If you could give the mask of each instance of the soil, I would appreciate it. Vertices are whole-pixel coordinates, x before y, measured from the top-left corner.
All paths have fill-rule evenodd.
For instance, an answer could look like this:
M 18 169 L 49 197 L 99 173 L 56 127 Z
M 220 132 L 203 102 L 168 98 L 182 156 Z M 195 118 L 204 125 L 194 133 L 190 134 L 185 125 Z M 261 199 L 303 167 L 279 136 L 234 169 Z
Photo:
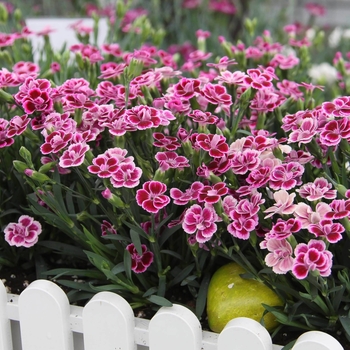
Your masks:
M 0 270 L 0 278 L 4 284 L 8 292 L 14 294 L 19 294 L 32 282 L 37 279 L 34 271 L 25 271 L 18 268 L 4 268 Z M 178 303 L 185 305 L 192 309 L 194 308 L 195 304 L 191 294 L 182 288 L 177 291 L 174 291 L 170 297 L 171 300 L 177 299 Z M 273 340 L 274 344 L 286 345 L 293 340 L 297 339 L 304 331 L 297 332 L 288 330 L 276 336 Z M 152 308 L 135 309 L 134 311 L 135 317 L 151 319 L 157 311 Z M 342 345 L 345 350 L 350 350 L 350 343 L 345 339 L 344 335 L 333 335 Z M 209 330 L 208 324 L 206 318 L 201 321 L 203 330 Z M 60 286 L 65 292 L 69 292 L 68 288 Z M 175 299 L 175 293 L 177 294 Z

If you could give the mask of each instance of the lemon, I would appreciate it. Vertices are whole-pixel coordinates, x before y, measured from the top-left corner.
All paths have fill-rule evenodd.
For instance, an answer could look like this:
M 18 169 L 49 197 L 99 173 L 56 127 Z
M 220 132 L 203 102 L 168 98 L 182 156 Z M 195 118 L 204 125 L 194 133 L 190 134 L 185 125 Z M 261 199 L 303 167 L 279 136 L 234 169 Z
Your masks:
M 247 317 L 255 320 L 259 322 L 265 310 L 261 304 L 263 303 L 270 306 L 280 306 L 284 304 L 277 294 L 263 283 L 255 280 L 241 278 L 240 275 L 247 272 L 241 266 L 236 263 L 230 263 L 218 269 L 213 275 L 208 288 L 207 303 L 207 311 L 209 327 L 212 331 L 220 333 L 228 322 L 232 319 L 238 317 Z M 277 327 L 278 323 L 273 314 L 268 313 L 263 317 L 266 329 L 270 331 Z

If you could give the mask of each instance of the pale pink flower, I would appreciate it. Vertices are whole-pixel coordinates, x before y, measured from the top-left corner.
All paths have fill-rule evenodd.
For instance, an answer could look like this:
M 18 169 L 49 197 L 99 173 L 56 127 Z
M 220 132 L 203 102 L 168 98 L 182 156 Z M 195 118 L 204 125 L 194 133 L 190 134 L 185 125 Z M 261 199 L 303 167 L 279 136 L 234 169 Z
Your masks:
M 36 244 L 38 240 L 38 236 L 41 234 L 42 230 L 41 224 L 35 220 L 31 217 L 26 215 L 21 215 L 17 223 L 10 223 L 5 227 L 4 231 L 5 235 L 5 239 L 9 245 L 18 247 L 23 246 L 27 248 L 31 247 Z
M 80 165 L 84 162 L 85 156 L 85 154 L 90 148 L 87 144 L 83 143 L 74 143 L 76 144 L 71 144 L 63 153 L 60 158 L 59 162 L 59 166 L 63 168 L 75 167 Z
M 285 239 L 295 233 L 300 231 L 302 226 L 301 221 L 297 220 L 298 219 L 291 218 L 286 221 L 283 220 L 279 218 L 272 228 L 266 235 L 266 239 L 275 239 L 280 240 Z
M 332 120 L 327 123 L 324 127 L 320 134 L 320 140 L 321 144 L 328 146 L 337 146 L 342 139 L 350 139 L 350 119 L 346 117 L 339 120 Z
M 294 143 L 298 142 L 299 148 L 301 144 L 306 144 L 311 142 L 313 138 L 318 132 L 319 127 L 318 122 L 315 118 L 306 118 L 304 119 L 303 119 L 299 129 L 296 129 L 292 131 L 289 135 L 288 143 Z
M 245 76 L 246 78 L 246 74 L 243 72 L 239 71 L 231 72 L 227 70 L 225 71 L 220 72 L 220 76 L 219 76 L 214 79 L 220 82 L 229 85 L 241 85 L 243 82 Z
M 301 223 L 302 227 L 302 229 L 308 228 L 310 224 L 316 224 L 320 222 L 324 217 L 325 219 L 326 214 L 332 211 L 331 207 L 326 203 L 322 202 L 318 203 L 316 206 L 315 211 L 308 205 L 305 203 L 301 202 L 297 204 L 296 203 L 294 214 L 293 212 L 294 217 L 298 219 Z
M 259 165 L 261 161 L 259 157 L 260 156 L 260 152 L 256 150 L 252 149 L 251 150 L 247 149 L 246 149 L 241 152 L 238 152 L 234 153 L 231 162 L 231 167 L 232 171 L 236 174 L 245 174 L 249 171 L 256 169 Z
M 268 239 L 264 248 L 268 249 L 270 253 L 267 254 L 265 258 L 265 262 L 267 266 L 272 267 L 273 272 L 277 274 L 285 274 L 292 269 L 294 260 L 292 257 L 293 251 L 292 247 L 286 239 L 275 239 L 271 238 L 273 239 Z
M 125 111 L 125 120 L 132 125 L 133 125 L 139 130 L 143 130 L 151 128 L 155 128 L 159 126 L 161 121 L 160 114 L 159 110 L 155 109 L 155 108 L 144 105 L 139 105 Z
M 332 186 L 332 184 L 328 182 L 325 178 L 321 177 L 316 179 L 313 183 L 307 183 L 302 186 L 298 189 L 296 190 L 302 198 L 305 198 L 310 201 L 314 201 L 318 200 L 322 198 L 328 199 L 332 199 L 336 198 L 337 194 L 337 190 L 331 190 Z
M 26 114 L 21 116 L 14 116 L 10 121 L 7 133 L 8 138 L 9 137 L 13 137 L 13 136 L 22 134 L 26 129 L 30 121 L 30 118 Z
M 264 213 L 268 213 L 269 214 L 265 216 L 265 219 L 271 217 L 276 214 L 285 215 L 293 214 L 296 208 L 296 206 L 294 203 L 294 199 L 296 195 L 295 193 L 289 194 L 286 190 L 282 189 L 274 193 L 273 195 L 275 202 L 275 204 L 264 211 Z

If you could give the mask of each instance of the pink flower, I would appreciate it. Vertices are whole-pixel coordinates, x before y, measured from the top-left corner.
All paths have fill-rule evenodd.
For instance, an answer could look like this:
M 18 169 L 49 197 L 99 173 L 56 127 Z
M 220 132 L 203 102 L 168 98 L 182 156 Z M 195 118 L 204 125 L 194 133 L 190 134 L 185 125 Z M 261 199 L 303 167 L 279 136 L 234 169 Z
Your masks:
M 174 85 L 173 90 L 174 88 L 174 96 L 180 98 L 186 99 L 188 100 L 195 96 L 196 93 L 199 93 L 200 89 L 200 80 L 196 79 L 182 78 L 178 83 Z
M 170 196 L 173 200 L 174 204 L 181 205 L 186 205 L 190 200 L 194 200 L 198 198 L 199 192 L 204 186 L 201 182 L 197 181 L 193 183 L 192 183 L 191 187 L 184 192 L 176 188 L 171 188 L 170 191 Z
M 255 150 L 249 150 L 247 149 L 241 152 L 235 152 L 231 161 L 231 167 L 232 171 L 236 174 L 246 174 L 247 172 L 255 169 L 259 166 L 260 162 L 260 152 Z
M 296 190 L 302 198 L 305 198 L 310 201 L 314 201 L 318 200 L 322 198 L 328 199 L 332 199 L 336 198 L 337 194 L 337 190 L 331 190 L 332 186 L 332 184 L 328 182 L 325 178 L 321 177 L 316 179 L 313 183 L 307 183 L 300 187 L 302 188 Z
M 218 122 L 218 117 L 215 116 L 209 112 L 204 112 L 200 110 L 193 110 L 193 112 L 187 115 L 193 120 L 193 121 L 198 123 L 201 126 L 209 124 L 216 124 L 217 120 Z
M 176 137 L 171 136 L 167 136 L 161 133 L 158 132 L 154 133 L 153 132 L 153 137 L 155 140 L 155 141 L 152 146 L 164 148 L 169 151 L 173 151 L 180 147 L 181 145 Z
M 298 142 L 299 148 L 301 144 L 306 144 L 311 142 L 313 138 L 317 133 L 319 128 L 318 121 L 314 118 L 307 118 L 303 119 L 299 129 L 295 129 L 290 133 L 288 143 L 294 143 Z
M 160 166 L 159 169 L 164 172 L 171 168 L 176 169 L 183 170 L 184 167 L 189 167 L 189 161 L 187 158 L 183 156 L 179 156 L 176 152 L 168 151 L 166 152 L 160 152 L 156 153 L 155 158 L 159 163 Z
M 224 156 L 229 151 L 229 147 L 224 136 L 216 134 L 198 134 L 196 138 L 196 141 L 200 147 L 206 151 L 208 151 L 210 156 L 214 158 L 220 158 Z
M 209 9 L 213 11 L 220 12 L 229 15 L 233 15 L 237 12 L 236 8 L 232 2 L 228 0 L 210 0 L 209 5 Z
M 105 220 L 103 220 L 101 226 L 101 235 L 104 236 L 111 234 L 117 234 L 117 232 L 113 225 L 109 222 Z
M 143 184 L 143 189 L 137 190 L 136 197 L 137 204 L 145 210 L 150 213 L 158 213 L 158 211 L 166 206 L 170 202 L 170 198 L 163 194 L 167 191 L 167 186 L 163 183 L 156 181 L 148 181 Z
M 345 200 L 341 199 L 341 200 L 334 199 L 330 204 L 331 211 L 330 211 L 325 214 L 325 218 L 330 219 L 334 219 L 338 220 L 349 216 L 350 214 L 350 201 L 349 199 Z
M 271 81 L 273 80 L 273 76 L 267 72 L 265 71 L 262 72 L 258 69 L 249 69 L 247 70 L 248 76 L 243 77 L 243 81 L 246 86 L 250 86 L 255 89 L 259 90 L 273 87 L 273 85 Z
M 34 113 L 36 111 L 41 111 L 39 112 L 46 111 L 50 112 L 53 106 L 53 102 L 49 95 L 47 91 L 43 91 L 37 88 L 34 88 L 28 91 L 28 95 L 21 101 L 25 113 L 30 114 Z
M 258 223 L 259 220 L 257 215 L 252 216 L 247 218 L 247 217 L 240 215 L 236 215 L 234 221 L 227 226 L 227 231 L 234 237 L 245 240 L 248 240 L 250 236 L 250 232 L 252 232 L 257 227 Z
M 217 228 L 215 221 L 217 221 L 216 215 L 214 209 L 207 207 L 203 208 L 195 203 L 186 211 L 182 225 L 184 231 L 189 234 L 196 234 L 196 239 L 198 243 L 203 243 L 211 239 Z
M 265 260 L 266 265 L 272 268 L 273 272 L 277 274 L 285 274 L 292 269 L 294 260 L 292 257 L 293 250 L 289 242 L 285 239 L 268 239 L 265 246 L 269 251 L 270 253 L 266 255 Z
M 159 110 L 155 109 L 155 108 L 144 105 L 140 105 L 125 111 L 125 120 L 132 125 L 133 125 L 139 130 L 144 130 L 150 128 L 158 127 L 161 122 L 160 114 Z
M 302 243 L 298 244 L 295 249 L 295 257 L 294 264 L 292 270 L 293 274 L 299 279 L 303 279 L 307 277 L 309 271 L 317 271 L 321 276 L 326 277 L 331 274 L 332 260 L 332 253 L 326 250 L 326 245 L 323 241 L 311 239 L 308 244 Z
M 118 170 L 119 166 L 119 161 L 116 157 L 105 155 L 107 154 L 101 154 L 92 160 L 93 165 L 88 166 L 89 173 L 96 174 L 101 178 L 106 178 L 110 177 Z
M 83 45 L 85 44 L 75 44 L 70 47 L 70 50 L 75 53 L 80 53 L 83 58 L 89 60 L 90 63 L 95 63 L 103 60 L 104 59 L 100 52 L 98 48 L 93 46 L 89 44 Z
M 305 4 L 305 8 L 311 15 L 319 17 L 322 16 L 324 16 L 326 12 L 326 8 L 323 5 L 315 3 L 316 2 L 310 2 Z
M 131 257 L 131 269 L 136 273 L 142 273 L 146 271 L 148 267 L 152 264 L 153 260 L 153 253 L 149 251 L 147 251 L 147 247 L 143 244 L 141 245 L 142 253 L 141 255 L 138 253 L 133 243 L 130 243 L 126 248 L 126 250 L 130 253 Z
M 295 193 L 289 194 L 286 190 L 282 189 L 282 190 L 275 192 L 273 195 L 275 201 L 275 205 L 266 209 L 264 212 L 269 214 L 265 216 L 265 219 L 271 217 L 275 214 L 292 214 L 295 210 L 297 205 L 293 204 L 296 195 Z
M 76 143 L 70 145 L 67 150 L 64 151 L 60 158 L 59 162 L 59 166 L 63 168 L 75 167 L 81 165 L 84 161 L 85 157 L 85 153 L 91 148 L 85 143 Z
M 304 172 L 304 167 L 300 164 L 296 162 L 291 162 L 289 163 L 280 165 L 275 167 L 270 174 L 270 178 L 269 185 L 272 189 L 276 190 L 280 189 L 289 190 L 296 186 L 301 184 L 301 177 Z
M 68 145 L 69 142 L 72 138 L 73 134 L 71 133 L 64 132 L 63 130 L 57 130 L 59 131 L 55 131 L 48 135 L 45 139 L 45 143 L 40 146 L 41 153 L 43 154 L 56 153 Z
M 118 77 L 122 74 L 124 70 L 127 66 L 125 63 L 118 63 L 120 64 L 113 62 L 109 62 L 107 63 L 101 64 L 100 68 L 101 72 L 101 75 L 97 78 L 104 79 L 109 79 Z
M 322 103 L 322 109 L 328 116 L 333 117 L 350 117 L 350 100 L 349 96 L 343 96 L 337 98 L 332 101 L 334 102 L 326 102 Z
M 219 202 L 222 196 L 226 195 L 228 192 L 228 188 L 227 188 L 225 183 L 223 182 L 219 182 L 212 186 L 206 185 L 208 186 L 204 186 L 200 189 L 198 198 L 198 202 L 204 202 L 208 204 L 213 204 Z
M 13 137 L 13 136 L 22 134 L 26 129 L 30 121 L 30 118 L 27 116 L 29 115 L 24 115 L 20 117 L 18 116 L 14 116 L 10 121 L 8 130 L 7 135 L 9 137 Z
M 320 222 L 332 209 L 331 208 L 327 203 L 321 202 L 316 205 L 315 212 L 314 212 L 310 206 L 305 203 L 301 202 L 296 205 L 295 210 L 293 214 L 301 223 L 302 227 L 302 229 L 308 228 L 310 224 L 316 224 Z
M 207 83 L 201 91 L 202 96 L 203 96 L 212 104 L 221 106 L 222 105 L 227 108 L 231 107 L 232 101 L 232 96 L 228 94 L 226 89 L 227 88 L 222 85 Z M 225 109 L 226 114 L 228 114 L 226 111 Z
M 328 146 L 335 146 L 339 144 L 342 138 L 349 139 L 350 137 L 350 119 L 344 117 L 340 120 L 332 120 L 327 123 L 324 127 L 322 132 L 320 134 L 320 140 L 321 144 Z
M 324 219 L 317 224 L 310 224 L 308 228 L 309 232 L 313 233 L 316 237 L 322 237 L 326 238 L 328 242 L 333 243 L 335 243 L 342 239 L 342 235 L 341 235 L 345 230 L 344 226 L 338 223 L 333 223 L 332 220 Z
M 279 218 L 276 223 L 277 224 L 274 224 L 271 230 L 266 234 L 266 238 L 269 239 L 275 239 L 280 240 L 285 239 L 293 234 L 300 231 L 302 226 L 300 221 L 296 219 L 292 218 L 285 221 Z
M 23 246 L 27 248 L 31 247 L 37 243 L 38 237 L 42 231 L 41 224 L 37 221 L 35 221 L 31 216 L 23 215 L 19 218 L 18 223 L 11 223 L 6 226 L 4 230 L 5 235 L 5 239 L 9 245 L 18 247 Z
M 275 55 L 270 62 L 270 65 L 275 68 L 278 67 L 281 69 L 285 70 L 290 69 L 294 67 L 299 64 L 299 58 L 298 58 L 292 54 L 285 56 L 279 53 Z
M 118 168 L 112 175 L 111 179 L 110 180 L 113 187 L 117 188 L 121 187 L 132 188 L 138 186 L 140 182 L 140 179 L 142 175 L 142 169 L 138 167 L 135 167 L 134 163 L 122 163 Z

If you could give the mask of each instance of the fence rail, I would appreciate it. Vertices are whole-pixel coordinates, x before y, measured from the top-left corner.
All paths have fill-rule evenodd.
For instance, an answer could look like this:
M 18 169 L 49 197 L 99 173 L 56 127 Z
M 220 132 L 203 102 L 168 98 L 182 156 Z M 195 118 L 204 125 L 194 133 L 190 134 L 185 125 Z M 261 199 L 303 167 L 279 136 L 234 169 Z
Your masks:
M 19 295 L 7 294 L 3 284 L 0 280 L 0 350 L 136 350 L 229 350 L 279 350 L 281 346 L 273 345 L 269 333 L 257 322 L 248 318 L 238 318 L 230 321 L 223 331 L 219 334 L 203 331 L 197 317 L 188 309 L 180 304 L 161 308 L 151 320 L 135 318 L 130 305 L 119 295 L 109 292 L 100 292 L 93 297 L 85 307 L 81 307 L 70 305 L 66 295 L 56 284 L 46 280 L 37 280 L 31 284 Z M 316 331 L 304 333 L 297 341 L 293 348 L 295 350 L 344 350 L 336 339 L 325 333 Z

